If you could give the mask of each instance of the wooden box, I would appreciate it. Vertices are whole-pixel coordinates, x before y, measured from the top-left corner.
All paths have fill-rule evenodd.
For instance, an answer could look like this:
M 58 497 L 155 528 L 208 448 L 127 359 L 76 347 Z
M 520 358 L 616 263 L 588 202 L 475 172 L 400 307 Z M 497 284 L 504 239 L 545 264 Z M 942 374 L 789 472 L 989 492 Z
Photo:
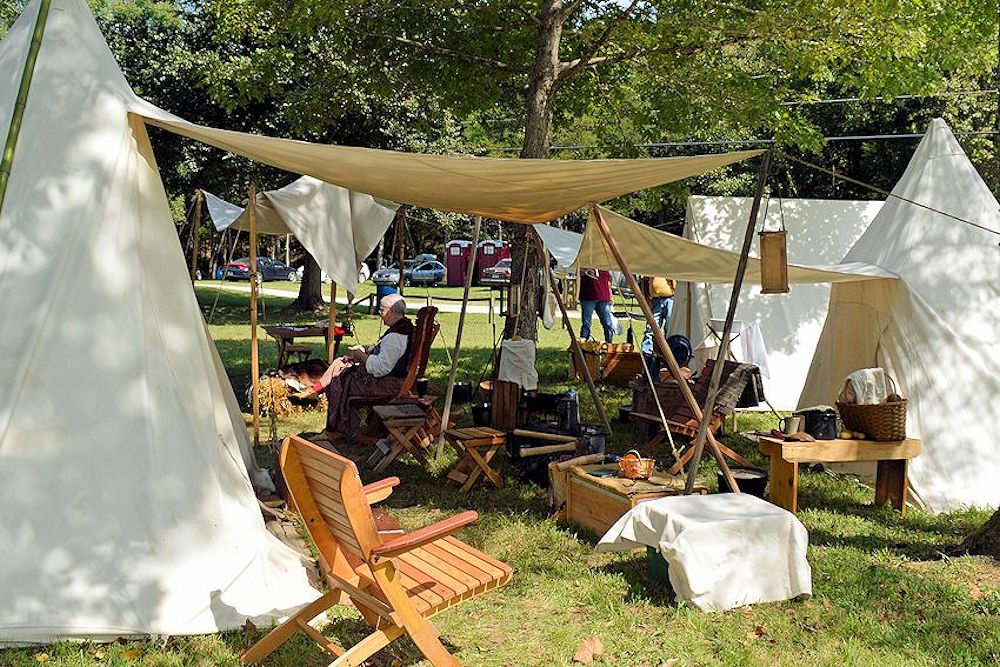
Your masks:
M 570 468 L 567 482 L 566 517 L 569 522 L 591 530 L 599 536 L 604 534 L 617 520 L 638 503 L 646 500 L 682 494 L 685 482 L 682 478 L 656 472 L 647 480 L 628 480 L 617 476 L 605 477 L 594 477 L 590 472 L 611 469 L 617 471 L 617 466 L 597 464 Z M 708 489 L 702 485 L 695 485 L 695 493 L 706 494 Z
M 643 360 L 641 352 L 636 351 L 633 345 L 629 344 L 605 343 L 598 343 L 590 341 L 585 341 L 579 344 L 587 367 L 595 381 L 620 382 L 628 382 L 641 372 Z M 584 375 L 571 344 L 569 351 L 571 366 L 571 379 L 583 379 Z
M 680 387 L 675 381 L 658 381 L 654 383 L 656 393 L 665 415 L 673 415 L 677 409 L 686 404 Z M 658 413 L 647 378 L 643 377 L 635 380 L 631 383 L 632 395 L 632 406 L 633 412 L 646 414 L 657 415 Z

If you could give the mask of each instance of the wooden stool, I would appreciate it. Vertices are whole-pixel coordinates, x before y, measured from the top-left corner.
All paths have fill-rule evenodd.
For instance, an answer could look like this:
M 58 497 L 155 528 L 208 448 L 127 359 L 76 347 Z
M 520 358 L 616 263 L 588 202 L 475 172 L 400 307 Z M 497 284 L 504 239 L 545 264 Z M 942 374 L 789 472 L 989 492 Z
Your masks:
M 484 474 L 498 489 L 503 487 L 503 479 L 490 467 L 489 462 L 505 443 L 505 432 L 487 427 L 448 429 L 443 435 L 460 456 L 459 464 L 447 475 L 447 479 L 462 485 L 459 491 L 466 492 L 471 489 L 478 478 Z
M 384 452 L 377 448 L 368 459 L 368 464 L 375 464 L 374 471 L 382 471 L 405 451 L 419 461 L 426 462 L 427 453 L 433 441 L 427 410 L 418 404 L 403 404 L 399 405 L 373 405 L 372 410 L 388 431 L 388 451 Z

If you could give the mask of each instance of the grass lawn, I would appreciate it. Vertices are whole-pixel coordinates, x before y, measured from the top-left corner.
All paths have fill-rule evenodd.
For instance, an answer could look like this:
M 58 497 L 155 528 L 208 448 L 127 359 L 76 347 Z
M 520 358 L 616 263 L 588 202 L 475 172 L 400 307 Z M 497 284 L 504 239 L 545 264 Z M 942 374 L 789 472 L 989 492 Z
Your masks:
M 942 556 L 990 515 L 986 510 L 933 515 L 910 509 L 905 522 L 891 509 L 871 507 L 874 491 L 850 477 L 805 469 L 800 479 L 800 518 L 809 532 L 814 597 L 808 601 L 768 604 L 721 613 L 703 614 L 677 602 L 647 577 L 644 553 L 600 554 L 593 550 L 597 537 L 547 519 L 543 490 L 513 481 L 500 492 L 483 486 L 463 497 L 442 483 L 452 458 L 426 470 L 408 459 L 394 463 L 387 472 L 404 480 L 386 503 L 409 530 L 465 509 L 477 509 L 481 519 L 461 533 L 462 538 L 514 566 L 512 584 L 434 617 L 446 644 L 461 661 L 470 666 L 570 665 L 578 642 L 594 635 L 602 640 L 606 653 L 595 664 L 656 667 L 675 657 L 681 665 L 1000 665 L 1000 564 L 990 559 Z M 257 635 L 236 630 L 222 635 L 96 646 L 64 643 L 48 647 L 0 652 L 0 665 L 237 665 L 237 654 Z M 210 327 L 239 396 L 249 378 L 249 337 L 245 295 L 221 294 Z M 458 377 L 476 382 L 487 367 L 494 341 L 494 326 L 485 315 L 469 315 Z M 538 359 L 544 389 L 558 392 L 568 386 L 565 332 L 541 330 Z M 327 665 L 329 658 L 301 636 L 272 656 L 267 665 L 300 666 Z M 434 345 L 428 375 L 441 385 L 449 370 L 444 341 L 454 340 L 458 314 L 440 314 L 443 338 Z M 333 616 L 326 632 L 348 646 L 364 634 L 357 614 L 344 608 Z M 406 639 L 375 656 L 374 665 L 424 665 Z M 324 415 L 311 412 L 277 423 L 278 436 L 322 428 Z M 608 450 L 621 453 L 641 441 L 635 429 L 617 422 Z M 378 335 L 378 319 L 364 314 L 356 319 L 358 342 L 372 343 Z M 629 399 L 626 387 L 600 387 L 610 414 Z M 269 297 L 261 323 L 291 321 L 278 310 L 289 301 Z M 765 463 L 755 448 L 740 437 L 727 436 L 727 443 L 752 461 Z M 275 362 L 275 346 L 262 333 L 261 362 L 265 369 Z M 207 313 L 217 294 L 209 282 L 197 291 Z M 584 388 L 578 384 L 585 420 L 596 421 Z M 706 457 L 700 476 L 714 489 L 714 466 Z M 769 425 L 763 416 L 740 417 L 741 427 Z M 345 448 L 358 459 L 364 452 L 360 447 Z

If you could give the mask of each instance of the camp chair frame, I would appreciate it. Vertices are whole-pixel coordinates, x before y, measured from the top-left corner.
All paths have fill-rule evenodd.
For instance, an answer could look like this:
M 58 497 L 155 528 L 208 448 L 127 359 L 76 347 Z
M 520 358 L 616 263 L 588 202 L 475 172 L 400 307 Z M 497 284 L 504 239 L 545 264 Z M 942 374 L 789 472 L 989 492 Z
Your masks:
M 410 533 L 384 538 L 377 529 L 370 505 L 388 497 L 400 479 L 393 477 L 362 487 L 355 463 L 294 435 L 284 441 L 279 462 L 290 493 L 300 513 L 305 526 L 328 569 L 327 578 L 332 589 L 265 636 L 240 656 L 243 664 L 258 664 L 300 630 L 336 658 L 331 667 L 358 666 L 401 635 L 406 634 L 434 666 L 456 666 L 461 664 L 440 642 L 438 630 L 427 620 L 436 613 L 509 582 L 512 574 L 511 568 L 452 537 L 452 533 L 476 520 L 478 514 L 470 510 Z M 350 648 L 343 649 L 310 625 L 309 621 L 334 604 L 352 602 L 373 632 Z

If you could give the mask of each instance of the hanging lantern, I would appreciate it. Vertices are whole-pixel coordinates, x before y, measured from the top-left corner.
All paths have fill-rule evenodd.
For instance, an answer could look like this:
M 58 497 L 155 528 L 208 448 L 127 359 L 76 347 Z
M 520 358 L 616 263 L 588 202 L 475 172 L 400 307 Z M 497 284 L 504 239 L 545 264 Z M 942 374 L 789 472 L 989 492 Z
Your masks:
M 760 247 L 761 287 L 761 294 L 780 294 L 789 292 L 787 262 L 787 234 L 784 224 L 782 199 L 778 196 L 779 216 L 781 229 L 773 231 L 766 231 L 762 229 L 759 233 Z M 766 207 L 765 209 L 765 223 L 766 221 Z

